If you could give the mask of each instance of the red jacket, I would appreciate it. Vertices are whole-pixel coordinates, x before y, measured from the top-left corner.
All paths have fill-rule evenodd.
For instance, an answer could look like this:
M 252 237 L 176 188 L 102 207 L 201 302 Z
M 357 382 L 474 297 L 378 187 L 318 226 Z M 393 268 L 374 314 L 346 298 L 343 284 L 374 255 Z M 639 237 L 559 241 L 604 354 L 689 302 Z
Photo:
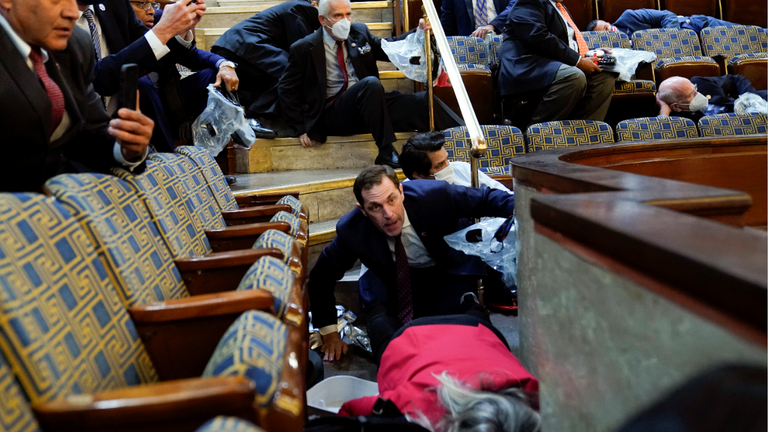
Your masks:
M 378 396 L 391 400 L 403 414 L 415 417 L 417 412 L 425 415 L 434 424 L 446 413 L 438 401 L 436 392 L 428 389 L 436 387 L 439 383 L 435 376 L 447 371 L 453 377 L 475 388 L 482 382 L 485 388 L 499 389 L 511 386 L 518 386 L 531 395 L 534 408 L 538 408 L 538 380 L 528 373 L 515 357 L 491 330 L 484 326 L 444 325 L 426 325 L 410 327 L 390 343 L 383 354 L 377 377 L 380 395 L 356 399 L 343 404 L 339 415 L 369 415 Z

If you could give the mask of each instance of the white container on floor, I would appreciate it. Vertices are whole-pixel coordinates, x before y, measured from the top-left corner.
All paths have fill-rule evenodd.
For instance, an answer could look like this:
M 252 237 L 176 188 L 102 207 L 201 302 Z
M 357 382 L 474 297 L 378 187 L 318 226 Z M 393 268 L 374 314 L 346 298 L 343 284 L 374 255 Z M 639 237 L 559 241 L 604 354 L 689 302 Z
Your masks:
M 342 375 L 337 375 L 325 379 L 317 384 L 307 391 L 307 404 L 311 407 L 334 413 L 338 413 L 341 406 L 347 401 L 363 397 L 379 395 L 377 383 L 352 376 Z

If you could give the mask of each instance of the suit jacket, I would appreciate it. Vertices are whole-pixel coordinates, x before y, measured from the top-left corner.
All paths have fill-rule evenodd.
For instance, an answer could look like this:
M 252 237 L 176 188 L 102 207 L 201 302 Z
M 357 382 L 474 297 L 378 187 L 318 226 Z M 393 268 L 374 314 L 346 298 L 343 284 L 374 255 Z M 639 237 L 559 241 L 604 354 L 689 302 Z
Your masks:
M 680 22 L 677 15 L 672 12 L 665 10 L 643 9 L 632 10 L 628 9 L 622 13 L 620 17 L 612 24 L 630 37 L 636 31 L 645 30 L 655 28 L 680 28 Z
M 112 154 L 115 141 L 107 132 L 109 117 L 91 84 L 94 60 L 92 43 L 89 35 L 79 28 L 75 29 L 65 50 L 58 52 L 49 52 L 50 57 L 46 65 L 47 74 L 60 86 L 65 98 L 66 110 L 70 119 L 70 128 L 56 141 L 50 142 L 50 122 L 51 102 L 37 75 L 29 68 L 8 34 L 0 26 L 0 126 L 2 130 L 3 156 L 6 162 L 0 173 L 0 191 L 40 191 L 45 180 L 59 173 L 85 171 L 96 171 L 107 172 L 110 166 L 115 164 Z
M 455 275 L 485 275 L 485 265 L 479 257 L 468 256 L 448 246 L 443 237 L 465 227 L 467 218 L 490 216 L 508 217 L 514 211 L 514 196 L 502 191 L 485 188 L 469 188 L 452 185 L 442 181 L 414 180 L 402 184 L 404 192 L 404 205 L 411 224 L 435 263 L 437 269 Z M 355 209 L 340 219 L 336 228 L 337 236 L 330 245 L 323 250 L 310 274 L 308 286 L 313 315 L 313 325 L 318 328 L 334 323 L 336 318 L 334 291 L 335 284 L 358 259 L 381 280 L 391 293 L 396 293 L 396 268 L 387 243 L 387 239 L 359 209 Z
M 469 36 L 476 29 L 474 17 L 473 4 L 472 0 L 444 0 L 441 7 L 441 23 L 447 36 Z M 497 32 L 501 32 L 505 27 L 509 10 L 514 4 L 516 0 L 493 0 L 493 2 L 497 15 L 489 24 L 493 25 Z
M 573 66 L 577 64 L 580 58 L 579 53 L 569 47 L 567 25 L 549 0 L 517 0 L 510 12 L 500 55 L 501 68 L 499 81 L 502 95 L 508 95 L 541 89 L 551 84 L 559 67 L 563 64 Z
M 293 129 L 297 136 L 310 131 L 320 117 L 325 107 L 327 82 L 326 71 L 325 50 L 323 40 L 322 28 L 291 45 L 288 65 L 278 85 L 279 100 L 289 127 Z M 379 77 L 376 61 L 389 61 L 388 57 L 381 47 L 381 39 L 371 34 L 365 24 L 353 23 L 345 45 L 356 75 L 359 80 L 369 76 Z M 324 142 L 327 137 L 323 130 L 313 130 L 313 140 Z

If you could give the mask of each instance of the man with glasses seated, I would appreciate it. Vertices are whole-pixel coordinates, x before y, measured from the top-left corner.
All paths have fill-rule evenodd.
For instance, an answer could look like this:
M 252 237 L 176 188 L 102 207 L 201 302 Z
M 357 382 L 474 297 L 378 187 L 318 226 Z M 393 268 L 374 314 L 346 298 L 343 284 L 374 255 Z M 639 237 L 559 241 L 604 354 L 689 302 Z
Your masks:
M 157 2 L 141 1 L 131 1 L 131 4 L 138 19 L 144 24 L 147 29 L 151 29 L 154 25 L 155 21 L 155 12 L 160 9 L 161 4 Z
M 159 3 L 152 2 L 121 0 L 104 0 L 100 3 L 95 3 L 91 0 L 77 0 L 81 14 L 76 24 L 90 33 L 96 54 L 97 62 L 94 69 L 94 88 L 103 98 L 108 113 L 113 114 L 117 107 L 117 99 L 113 97 L 119 90 L 121 66 L 128 63 L 137 63 L 141 75 L 170 70 L 176 71 L 176 63 L 201 72 L 195 79 L 178 88 L 178 93 L 185 96 L 175 104 L 184 107 L 189 116 L 197 116 L 204 109 L 207 98 L 206 87 L 208 83 L 224 83 L 231 90 L 236 90 L 239 81 L 234 70 L 235 64 L 219 56 L 197 49 L 193 43 L 193 29 L 203 15 L 206 8 L 204 0 L 193 2 L 182 0 L 167 5 L 162 23 L 155 8 Z M 167 110 L 158 90 L 158 84 L 142 77 L 139 81 L 140 110 L 156 122 L 151 142 L 158 151 L 172 151 L 174 133 L 166 116 Z M 147 30 L 146 24 L 137 18 L 136 9 L 141 10 L 144 17 L 153 16 L 151 29 Z M 166 84 L 161 79 L 159 86 Z
M 749 80 L 739 74 L 730 74 L 719 77 L 693 77 L 689 79 L 682 77 L 672 77 L 665 80 L 658 86 L 657 101 L 660 107 L 660 116 L 676 116 L 689 118 L 697 123 L 703 116 L 730 112 L 734 112 L 734 103 L 742 94 L 753 93 L 766 100 L 766 90 L 758 91 L 751 84 Z

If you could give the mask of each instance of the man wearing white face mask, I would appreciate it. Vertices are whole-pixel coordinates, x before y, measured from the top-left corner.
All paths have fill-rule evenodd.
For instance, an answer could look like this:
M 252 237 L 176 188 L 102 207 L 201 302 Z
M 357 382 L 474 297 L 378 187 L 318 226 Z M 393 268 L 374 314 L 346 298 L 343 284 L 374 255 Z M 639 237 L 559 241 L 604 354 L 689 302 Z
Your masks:
M 397 153 L 392 143 L 396 141 L 395 131 L 429 130 L 427 93 L 401 94 L 396 91 L 386 93 L 378 77 L 377 61 L 390 61 L 381 47 L 381 39 L 373 35 L 364 24 L 351 24 L 351 7 L 348 0 L 321 0 L 318 5 L 319 20 L 322 28 L 292 45 L 288 65 L 278 85 L 279 102 L 288 124 L 304 147 L 312 147 L 325 141 L 328 135 L 344 136 L 371 132 L 379 150 L 376 163 L 399 168 Z M 463 123 L 454 113 L 435 98 L 435 128 L 446 129 Z
M 707 97 L 697 91 L 696 87 L 689 79 L 681 77 L 672 77 L 663 81 L 659 86 L 657 96 L 657 101 L 660 106 L 659 116 L 680 116 L 689 118 L 696 122 L 704 115 L 703 110 L 707 107 L 708 103 Z

